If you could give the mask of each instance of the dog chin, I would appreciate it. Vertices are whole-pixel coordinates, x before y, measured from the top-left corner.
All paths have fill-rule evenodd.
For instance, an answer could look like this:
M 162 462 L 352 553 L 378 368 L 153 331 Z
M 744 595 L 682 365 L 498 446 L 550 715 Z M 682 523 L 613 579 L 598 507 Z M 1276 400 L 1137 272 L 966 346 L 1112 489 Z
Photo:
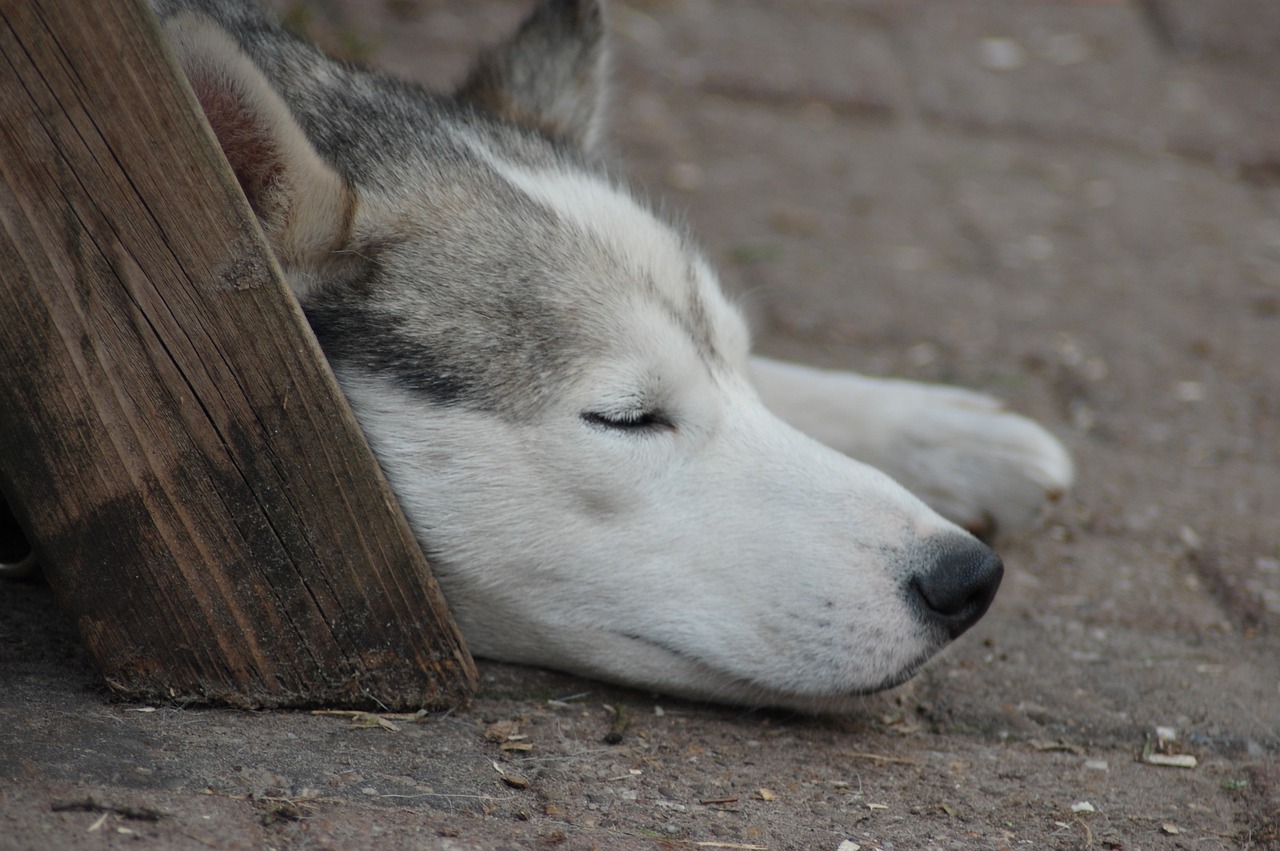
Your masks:
M 635 681 L 622 681 L 623 685 L 649 689 L 660 688 L 664 693 L 690 700 L 756 708 L 793 710 L 811 714 L 834 714 L 851 711 L 862 705 L 869 696 L 901 685 L 914 677 L 942 647 L 928 647 L 889 674 L 868 676 L 864 682 L 843 682 L 838 690 L 832 690 L 832 679 L 825 678 L 820 686 L 816 679 L 811 691 L 799 682 L 796 688 L 782 688 L 719 669 L 675 648 L 639 636 L 613 634 L 595 646 L 612 645 L 613 653 L 626 657 L 626 666 L 611 666 L 607 672 L 603 663 L 578 666 L 556 665 L 563 668 L 578 667 L 579 673 L 596 678 L 618 681 L 617 670 L 635 672 Z

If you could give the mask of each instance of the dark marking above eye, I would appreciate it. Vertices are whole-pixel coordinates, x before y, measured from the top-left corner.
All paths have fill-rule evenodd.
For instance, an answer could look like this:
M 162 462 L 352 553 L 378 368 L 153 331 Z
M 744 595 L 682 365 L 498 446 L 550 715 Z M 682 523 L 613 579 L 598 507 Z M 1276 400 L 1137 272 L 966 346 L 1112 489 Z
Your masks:
M 673 429 L 674 425 L 667 416 L 658 411 L 594 412 L 589 411 L 581 414 L 581 418 L 584 422 L 597 427 L 620 431 L 633 432 L 652 431 L 662 429 Z

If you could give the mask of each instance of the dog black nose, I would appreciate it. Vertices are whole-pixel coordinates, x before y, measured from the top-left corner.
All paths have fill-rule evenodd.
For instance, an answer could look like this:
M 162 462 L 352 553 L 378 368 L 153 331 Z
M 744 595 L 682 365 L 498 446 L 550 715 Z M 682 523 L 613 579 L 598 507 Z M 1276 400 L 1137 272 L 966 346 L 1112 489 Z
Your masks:
M 987 610 L 995 595 L 1003 575 L 1003 566 L 999 556 L 975 539 L 957 537 L 938 548 L 932 564 L 925 572 L 912 578 L 909 584 L 909 592 L 922 619 L 941 626 L 953 640 L 980 619 Z

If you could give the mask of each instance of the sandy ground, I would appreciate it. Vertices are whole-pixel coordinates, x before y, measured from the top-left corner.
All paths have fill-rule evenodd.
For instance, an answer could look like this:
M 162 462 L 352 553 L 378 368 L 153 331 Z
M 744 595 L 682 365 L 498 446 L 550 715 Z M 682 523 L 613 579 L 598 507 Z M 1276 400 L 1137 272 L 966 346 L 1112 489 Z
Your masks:
M 1076 454 L 1080 485 L 1033 533 L 999 542 L 1010 572 L 989 616 L 916 681 L 846 717 L 817 719 L 694 705 L 549 673 L 482 663 L 482 692 L 469 709 L 418 719 L 370 719 L 115 703 L 100 686 L 43 584 L 0 584 L 0 848 L 559 848 L 960 849 L 1053 848 L 1163 849 L 1280 848 L 1280 70 L 1280 8 L 1271 0 L 644 0 L 614 9 L 618 46 L 615 144 L 625 172 L 688 216 L 732 289 L 748 303 L 763 351 L 812 363 L 980 387 L 1048 424 Z M 354 0 L 309 6 L 312 29 L 335 47 L 439 86 L 456 82 L 471 51 L 515 26 L 525 4 L 455 0 Z M 1143 752 L 1194 756 L 1194 769 L 1149 764 Z M 604 743 L 622 713 L 621 742 Z

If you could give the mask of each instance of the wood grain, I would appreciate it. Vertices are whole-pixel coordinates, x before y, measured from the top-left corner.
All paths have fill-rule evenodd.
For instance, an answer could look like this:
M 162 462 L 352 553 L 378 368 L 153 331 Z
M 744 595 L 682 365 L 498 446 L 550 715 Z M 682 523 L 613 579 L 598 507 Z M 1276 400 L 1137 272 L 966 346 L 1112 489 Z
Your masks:
M 150 14 L 138 0 L 86 4 L 69 0 L 11 0 L 0 6 L 0 368 L 0 487 L 35 545 L 49 580 L 109 684 L 127 695 L 207 700 L 254 707 L 326 705 L 399 709 L 456 705 L 473 693 L 476 672 L 411 531 L 402 515 L 186 86 L 162 49 Z

